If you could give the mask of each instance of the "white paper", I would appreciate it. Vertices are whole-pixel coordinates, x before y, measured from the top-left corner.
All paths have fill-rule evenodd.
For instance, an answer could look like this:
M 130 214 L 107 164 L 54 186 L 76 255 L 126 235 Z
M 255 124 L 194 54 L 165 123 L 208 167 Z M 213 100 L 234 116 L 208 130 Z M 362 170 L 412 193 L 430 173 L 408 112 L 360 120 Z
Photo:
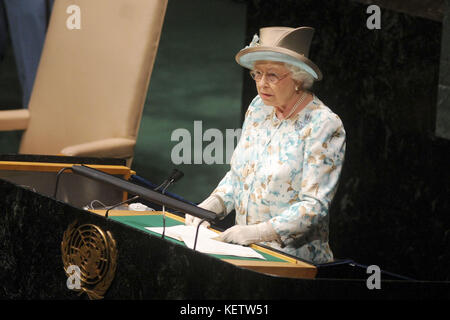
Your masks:
M 203 253 L 225 255 L 257 258 L 265 260 L 263 256 L 251 248 L 239 245 L 221 242 L 213 239 L 219 235 L 217 233 L 202 226 L 200 226 L 197 239 L 196 250 Z M 198 228 L 194 226 L 178 225 L 177 226 L 167 227 L 165 229 L 165 236 L 173 238 L 184 242 L 188 248 L 194 249 L 195 235 Z M 162 235 L 163 227 L 145 227 L 149 230 Z

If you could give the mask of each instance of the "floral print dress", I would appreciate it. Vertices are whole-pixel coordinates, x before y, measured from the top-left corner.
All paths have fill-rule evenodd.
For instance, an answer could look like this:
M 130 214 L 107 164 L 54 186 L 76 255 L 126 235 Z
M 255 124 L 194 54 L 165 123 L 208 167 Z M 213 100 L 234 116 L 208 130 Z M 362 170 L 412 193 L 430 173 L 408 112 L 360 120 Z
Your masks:
M 328 242 L 329 226 L 329 206 L 336 192 L 345 154 L 346 139 L 344 127 L 339 117 L 335 114 L 314 95 L 313 100 L 298 113 L 289 119 L 279 120 L 275 113 L 275 108 L 265 105 L 259 96 L 255 97 L 247 110 L 240 140 L 234 151 L 230 164 L 230 169 L 212 193 L 223 200 L 227 214 L 235 208 L 236 214 L 236 223 L 242 225 L 255 224 L 269 220 L 279 237 L 277 241 L 261 243 L 314 263 L 325 263 L 333 260 L 333 255 Z

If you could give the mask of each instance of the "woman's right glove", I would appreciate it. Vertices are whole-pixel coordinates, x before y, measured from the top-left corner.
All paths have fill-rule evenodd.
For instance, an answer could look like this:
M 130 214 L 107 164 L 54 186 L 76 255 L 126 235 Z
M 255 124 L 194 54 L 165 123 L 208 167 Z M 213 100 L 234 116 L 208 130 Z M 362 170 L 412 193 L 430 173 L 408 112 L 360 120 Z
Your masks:
M 261 223 L 250 225 L 235 225 L 222 233 L 221 232 L 220 236 L 216 239 L 224 242 L 233 243 L 243 245 L 247 245 L 264 241 L 271 241 L 279 239 L 278 235 L 272 226 L 269 220 Z
M 222 199 L 215 195 L 211 195 L 206 199 L 198 205 L 198 207 L 211 211 L 217 214 L 220 214 L 224 212 L 225 208 Z M 200 223 L 202 219 L 193 216 L 186 213 L 185 218 L 185 224 L 187 225 L 191 225 L 196 226 Z M 208 227 L 211 226 L 209 222 L 206 221 L 202 223 L 202 226 Z

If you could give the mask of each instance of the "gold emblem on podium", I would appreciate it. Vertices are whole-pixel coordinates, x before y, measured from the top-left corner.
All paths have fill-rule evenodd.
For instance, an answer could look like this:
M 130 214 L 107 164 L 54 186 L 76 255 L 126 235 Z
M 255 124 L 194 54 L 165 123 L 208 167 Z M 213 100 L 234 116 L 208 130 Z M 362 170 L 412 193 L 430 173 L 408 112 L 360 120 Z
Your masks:
M 105 232 L 96 225 L 88 224 L 78 226 L 75 220 L 64 233 L 61 245 L 63 265 L 68 279 L 67 284 L 69 289 L 81 292 L 86 292 L 90 299 L 102 299 L 105 293 L 109 287 L 115 275 L 117 259 L 117 252 L 116 243 L 109 231 Z

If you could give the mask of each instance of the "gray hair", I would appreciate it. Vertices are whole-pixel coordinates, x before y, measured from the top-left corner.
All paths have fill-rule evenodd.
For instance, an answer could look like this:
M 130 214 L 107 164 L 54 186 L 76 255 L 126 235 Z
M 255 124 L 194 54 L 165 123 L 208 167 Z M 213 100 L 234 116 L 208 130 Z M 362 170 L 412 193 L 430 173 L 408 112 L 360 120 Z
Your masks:
M 314 79 L 312 75 L 311 75 L 303 69 L 299 67 L 286 63 L 284 63 L 286 68 L 292 73 L 292 79 L 298 81 L 302 82 L 303 89 L 307 90 L 308 89 L 312 88 L 314 81 Z

